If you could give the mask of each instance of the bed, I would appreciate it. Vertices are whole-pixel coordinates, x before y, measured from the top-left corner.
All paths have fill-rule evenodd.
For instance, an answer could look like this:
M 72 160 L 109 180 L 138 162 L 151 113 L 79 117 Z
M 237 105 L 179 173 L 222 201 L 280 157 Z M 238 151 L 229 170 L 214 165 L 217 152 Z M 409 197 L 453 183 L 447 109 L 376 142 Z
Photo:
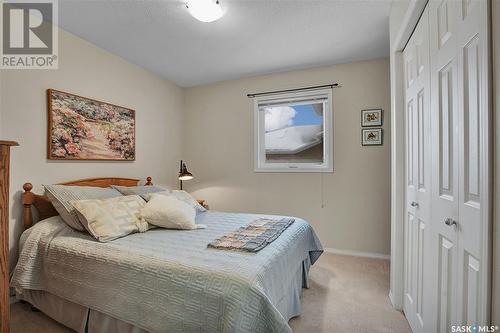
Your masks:
M 277 217 L 270 215 L 244 214 L 207 211 L 196 216 L 196 223 L 205 224 L 208 228 L 187 231 L 169 230 L 160 228 L 134 234 L 106 243 L 97 242 L 87 233 L 76 231 L 64 224 L 44 197 L 31 193 L 31 187 L 26 185 L 23 200 L 27 229 L 21 237 L 19 258 L 11 283 L 20 298 L 30 303 L 54 319 L 79 332 L 291 332 L 287 320 L 300 314 L 300 294 L 303 287 L 308 287 L 307 275 L 310 267 L 322 254 L 322 247 L 310 225 L 299 217 L 274 241 L 256 254 L 207 248 L 209 242 L 261 217 Z M 139 181 L 120 178 L 101 178 L 65 183 L 69 185 L 81 185 L 106 187 L 112 184 L 134 186 Z M 42 220 L 31 226 L 31 206 L 37 207 Z

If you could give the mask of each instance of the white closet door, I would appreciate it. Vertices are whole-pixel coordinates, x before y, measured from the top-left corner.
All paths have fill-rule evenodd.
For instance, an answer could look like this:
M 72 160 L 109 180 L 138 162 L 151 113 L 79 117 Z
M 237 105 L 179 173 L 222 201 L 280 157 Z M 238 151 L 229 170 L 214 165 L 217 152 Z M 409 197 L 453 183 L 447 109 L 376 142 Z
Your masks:
M 404 311 L 414 332 L 451 332 L 451 326 L 488 325 L 488 250 L 489 215 L 488 200 L 489 196 L 488 169 L 490 163 L 489 144 L 489 130 L 488 31 L 488 2 L 484 0 L 430 0 L 404 52 L 406 110 L 406 181 L 407 215 L 405 221 Z
M 483 191 L 484 163 L 487 163 L 487 142 L 488 112 L 487 97 L 488 81 L 486 75 L 488 68 L 486 51 L 487 37 L 487 2 L 475 0 L 460 1 L 457 16 L 457 34 L 458 86 L 460 98 L 458 108 L 458 123 L 459 159 L 458 172 L 459 192 L 458 213 L 459 217 L 457 229 L 458 235 L 458 256 L 456 317 L 458 325 L 472 325 L 486 322 L 486 295 L 482 295 L 481 289 L 486 290 L 484 284 L 487 279 L 480 279 L 486 272 L 483 266 L 488 264 L 484 260 L 483 246 L 487 240 L 482 240 L 484 228 L 487 228 L 487 221 L 482 219 L 487 197 Z
M 428 325 L 426 321 L 434 315 L 424 305 L 424 301 L 430 296 L 429 292 L 430 272 L 424 268 L 431 265 L 430 238 L 430 188 L 431 184 L 430 125 L 430 84 L 428 22 L 428 14 L 426 9 L 404 52 L 406 94 L 406 143 L 407 153 L 406 174 L 407 188 L 406 192 L 407 204 L 407 213 L 404 230 L 405 236 L 405 267 L 404 312 L 414 332 L 425 332 Z
M 455 224 L 458 219 L 459 190 L 458 173 L 460 143 L 459 139 L 458 86 L 458 71 L 456 45 L 457 37 L 457 25 L 456 18 L 460 2 L 455 0 L 447 1 L 436 1 L 430 0 L 429 4 L 431 69 L 432 145 L 432 239 L 433 264 L 429 268 L 432 273 L 432 298 L 426 305 L 435 307 L 436 316 L 434 332 L 449 332 L 451 324 L 457 322 L 454 303 L 457 301 L 454 297 L 457 289 L 457 274 L 458 236 Z
M 438 1 L 431 0 L 429 4 L 432 112 L 432 183 L 432 239 L 435 262 L 431 269 L 434 273 L 433 286 L 437 309 L 436 332 L 449 332 L 452 325 L 487 325 L 487 320 L 487 250 L 487 234 L 484 228 L 488 228 L 487 191 L 484 180 L 488 163 L 488 102 L 487 57 L 486 53 L 488 14 L 486 0 Z

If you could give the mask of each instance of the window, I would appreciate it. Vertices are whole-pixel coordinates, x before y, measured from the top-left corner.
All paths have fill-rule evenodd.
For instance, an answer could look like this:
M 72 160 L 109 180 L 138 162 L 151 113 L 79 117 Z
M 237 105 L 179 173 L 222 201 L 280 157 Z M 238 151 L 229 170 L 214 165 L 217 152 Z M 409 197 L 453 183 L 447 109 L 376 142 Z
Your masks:
M 332 121 L 332 92 L 330 88 L 321 90 L 305 91 L 293 93 L 276 94 L 254 98 L 255 125 L 255 171 L 260 172 L 333 172 Z

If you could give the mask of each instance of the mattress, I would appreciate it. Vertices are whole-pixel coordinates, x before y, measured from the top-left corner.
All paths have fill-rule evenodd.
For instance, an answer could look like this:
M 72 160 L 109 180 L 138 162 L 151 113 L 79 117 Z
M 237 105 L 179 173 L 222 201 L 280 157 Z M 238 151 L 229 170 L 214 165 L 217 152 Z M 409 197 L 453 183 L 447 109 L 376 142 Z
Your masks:
M 56 216 L 38 223 L 23 234 L 21 244 L 20 257 L 10 284 L 22 295 L 23 290 L 42 290 L 151 332 L 289 332 L 288 319 L 301 313 L 297 289 L 306 284 L 308 266 L 314 263 L 322 252 L 321 245 L 310 224 L 299 218 L 272 243 L 257 253 L 221 250 L 206 248 L 209 242 L 261 217 L 277 218 L 269 215 L 227 213 L 210 211 L 197 215 L 196 223 L 205 224 L 208 228 L 185 231 L 156 229 L 143 233 L 134 234 L 108 243 L 99 243 L 85 233 L 76 231 L 67 226 Z

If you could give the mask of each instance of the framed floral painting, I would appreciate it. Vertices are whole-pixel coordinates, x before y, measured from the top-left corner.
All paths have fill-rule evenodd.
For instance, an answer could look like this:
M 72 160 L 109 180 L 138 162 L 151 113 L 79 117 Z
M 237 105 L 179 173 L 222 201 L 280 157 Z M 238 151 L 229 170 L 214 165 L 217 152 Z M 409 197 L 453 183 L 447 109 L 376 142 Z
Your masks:
M 131 161 L 135 160 L 135 111 L 130 109 L 80 96 L 48 88 L 48 159 L 55 160 L 106 160 Z

